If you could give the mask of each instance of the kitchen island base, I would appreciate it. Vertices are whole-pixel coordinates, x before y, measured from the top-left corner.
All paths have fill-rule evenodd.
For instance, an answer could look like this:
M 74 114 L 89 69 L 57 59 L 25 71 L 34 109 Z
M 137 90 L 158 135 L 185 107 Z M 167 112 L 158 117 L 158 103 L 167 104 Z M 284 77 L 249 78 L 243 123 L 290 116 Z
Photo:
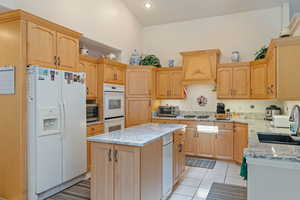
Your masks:
M 92 154 L 93 160 L 92 164 L 91 191 L 91 199 L 94 200 L 160 200 L 162 192 L 162 138 L 151 143 L 141 147 L 135 146 L 131 146 L 94 142 L 91 144 L 93 149 Z

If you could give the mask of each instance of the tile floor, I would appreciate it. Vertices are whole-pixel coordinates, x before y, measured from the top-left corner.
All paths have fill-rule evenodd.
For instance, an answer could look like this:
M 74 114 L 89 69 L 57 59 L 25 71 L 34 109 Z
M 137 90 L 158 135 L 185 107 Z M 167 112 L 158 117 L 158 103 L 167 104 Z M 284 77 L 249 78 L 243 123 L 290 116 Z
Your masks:
M 214 169 L 206 169 L 200 168 L 188 167 L 184 176 L 175 189 L 169 200 L 205 200 L 209 192 L 211 186 L 213 182 L 223 183 L 235 185 L 246 186 L 246 182 L 239 176 L 240 170 L 240 166 L 236 164 L 222 161 L 217 161 Z

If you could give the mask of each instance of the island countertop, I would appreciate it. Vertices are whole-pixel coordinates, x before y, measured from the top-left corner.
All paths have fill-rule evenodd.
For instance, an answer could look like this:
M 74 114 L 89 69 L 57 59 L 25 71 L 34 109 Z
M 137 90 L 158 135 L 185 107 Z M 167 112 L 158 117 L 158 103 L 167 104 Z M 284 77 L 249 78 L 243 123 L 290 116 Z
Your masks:
M 90 137 L 88 137 L 88 141 L 95 142 L 126 145 L 133 146 L 143 146 L 152 142 L 169 133 L 182 129 L 186 127 L 186 125 L 182 124 L 168 124 L 150 123 L 149 123 L 141 125 L 135 126 L 118 131 L 114 131 L 112 132 L 94 136 Z

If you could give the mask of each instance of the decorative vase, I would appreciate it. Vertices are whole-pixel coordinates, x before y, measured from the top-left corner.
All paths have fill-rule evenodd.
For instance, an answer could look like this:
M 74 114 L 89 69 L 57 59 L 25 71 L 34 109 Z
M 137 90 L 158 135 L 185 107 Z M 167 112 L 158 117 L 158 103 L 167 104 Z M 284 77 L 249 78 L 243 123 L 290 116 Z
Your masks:
M 240 55 L 239 51 L 233 51 L 232 54 L 231 58 L 232 62 L 239 62 L 240 60 Z

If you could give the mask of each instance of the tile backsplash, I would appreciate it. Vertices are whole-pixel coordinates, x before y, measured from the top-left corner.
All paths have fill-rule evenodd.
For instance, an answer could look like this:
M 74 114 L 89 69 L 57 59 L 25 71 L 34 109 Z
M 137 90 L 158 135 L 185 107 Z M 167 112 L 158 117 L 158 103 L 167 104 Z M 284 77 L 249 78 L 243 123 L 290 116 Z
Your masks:
M 187 98 L 183 100 L 165 100 L 161 101 L 161 105 L 166 105 L 166 104 L 175 106 L 179 106 L 180 110 L 189 111 L 198 111 L 211 112 L 215 112 L 217 103 L 221 102 L 225 104 L 226 108 L 231 110 L 231 112 L 254 113 L 264 113 L 267 106 L 272 105 L 276 105 L 280 107 L 286 111 L 285 107 L 291 107 L 296 103 L 290 102 L 285 102 L 273 100 L 218 100 L 216 92 L 214 90 L 214 85 L 192 85 L 187 88 Z M 208 102 L 205 106 L 199 106 L 197 100 L 198 96 L 203 96 L 207 98 Z M 300 102 L 296 102 L 299 103 L 300 105 Z

